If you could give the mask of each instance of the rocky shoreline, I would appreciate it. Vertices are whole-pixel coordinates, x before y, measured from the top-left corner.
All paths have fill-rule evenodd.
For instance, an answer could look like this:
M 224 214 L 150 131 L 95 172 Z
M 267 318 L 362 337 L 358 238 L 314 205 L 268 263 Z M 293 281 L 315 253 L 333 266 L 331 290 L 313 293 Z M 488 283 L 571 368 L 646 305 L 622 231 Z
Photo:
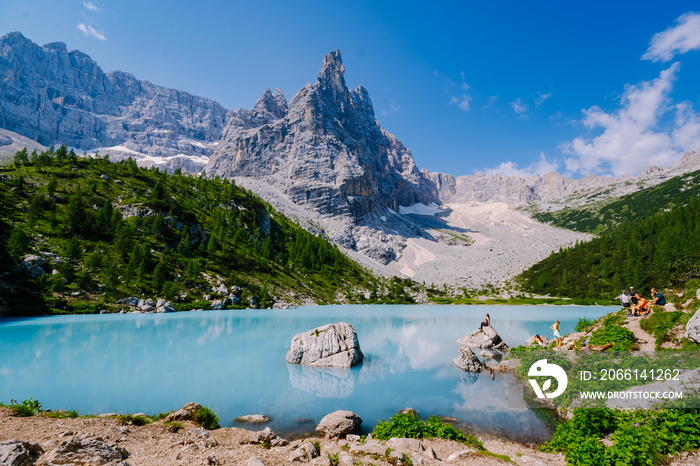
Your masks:
M 16 417 L 8 408 L 0 408 L 0 464 L 18 465 L 97 464 L 140 466 L 203 465 L 279 465 L 283 464 L 342 465 L 407 465 L 406 457 L 415 465 L 436 465 L 444 463 L 458 465 L 492 465 L 507 464 L 504 460 L 478 452 L 459 442 L 440 439 L 391 439 L 383 442 L 370 439 L 361 444 L 359 436 L 321 436 L 317 434 L 287 441 L 274 441 L 276 437 L 269 428 L 259 431 L 251 431 L 235 427 L 206 430 L 191 421 L 179 421 L 174 425 L 164 420 L 141 426 L 126 423 L 118 417 L 96 417 L 69 419 L 57 419 L 42 415 L 27 417 Z M 566 465 L 563 455 L 538 452 L 535 445 L 526 445 L 495 438 L 480 437 L 487 451 L 493 454 L 506 456 L 519 465 Z M 14 445 L 7 441 L 20 441 L 28 453 L 22 462 L 3 462 L 3 446 Z

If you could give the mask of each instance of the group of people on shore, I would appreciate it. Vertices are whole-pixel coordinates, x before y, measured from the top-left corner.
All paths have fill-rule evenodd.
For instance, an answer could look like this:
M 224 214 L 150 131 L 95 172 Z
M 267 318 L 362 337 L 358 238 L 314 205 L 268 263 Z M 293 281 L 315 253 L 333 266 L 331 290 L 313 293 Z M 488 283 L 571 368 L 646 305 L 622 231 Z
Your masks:
M 651 305 L 658 305 L 662 306 L 666 304 L 665 296 L 655 288 L 651 288 L 651 300 L 647 300 L 640 294 L 635 291 L 634 287 L 630 287 L 629 295 L 623 288 L 621 295 L 616 298 L 621 300 L 623 308 L 627 309 L 627 317 L 648 315 L 651 311 Z M 551 327 L 552 328 L 557 348 L 561 348 L 563 339 L 560 333 L 559 328 L 560 323 L 557 319 Z M 483 327 L 490 327 L 490 316 L 486 313 L 486 320 L 481 322 L 480 328 L 483 332 Z M 544 342 L 539 335 L 535 335 L 534 341 L 544 347 Z
M 630 287 L 630 293 L 623 289 L 621 294 L 616 298 L 621 300 L 623 308 L 627 309 L 627 315 L 628 317 L 648 315 L 651 311 L 651 305 L 665 305 L 666 301 L 664 295 L 655 288 L 651 288 L 651 300 L 647 300 L 640 294 L 635 291 L 634 287 Z

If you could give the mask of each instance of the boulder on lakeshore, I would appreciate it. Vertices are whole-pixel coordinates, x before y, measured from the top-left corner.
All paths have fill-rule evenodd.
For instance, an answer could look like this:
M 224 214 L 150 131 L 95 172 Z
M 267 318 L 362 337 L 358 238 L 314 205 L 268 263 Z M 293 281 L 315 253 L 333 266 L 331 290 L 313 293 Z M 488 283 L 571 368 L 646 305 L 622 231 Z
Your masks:
M 193 420 L 194 416 L 196 412 L 201 406 L 199 403 L 189 402 L 180 409 L 171 413 L 166 417 L 165 416 L 164 421 L 176 421 Z
M 42 464 L 53 465 L 65 464 L 82 465 L 102 465 L 129 466 L 125 459 L 129 457 L 129 453 L 123 448 L 115 444 L 109 444 L 105 442 L 99 437 L 82 437 L 78 435 L 73 435 L 62 439 L 58 439 L 57 445 L 42 458 Z M 56 443 L 51 441 L 46 443 L 45 448 L 50 443 Z
M 686 325 L 686 338 L 690 339 L 697 343 L 700 343 L 700 308 L 691 318 Z
M 272 447 L 289 445 L 289 443 L 287 440 L 280 437 L 276 434 L 267 426 L 264 430 L 255 432 L 250 432 L 248 435 L 248 442 L 254 444 L 260 444 L 267 445 Z
M 14 466 L 33 465 L 44 451 L 40 445 L 25 441 L 14 439 L 0 442 L 0 464 Z
M 139 303 L 139 298 L 133 297 L 129 297 L 127 298 L 121 299 L 117 301 L 116 300 L 116 304 L 125 304 L 131 306 L 137 306 Z
M 155 312 L 160 313 L 164 313 L 175 312 L 176 310 L 174 307 L 171 302 L 163 300 L 164 299 L 159 298 L 156 303 L 156 305 Z
M 356 332 L 350 324 L 343 322 L 323 326 L 294 336 L 291 342 L 291 346 L 286 357 L 287 362 L 293 364 L 300 364 L 321 367 L 350 367 L 362 361 L 364 357 L 361 351 Z
M 490 325 L 481 329 L 475 329 L 472 333 L 461 338 L 457 341 L 459 345 L 472 348 L 486 348 L 502 350 L 507 350 L 508 347 L 495 330 Z
M 222 310 L 225 308 L 225 304 L 223 300 L 214 300 L 211 305 L 211 309 L 214 310 Z
M 453 362 L 458 368 L 468 372 L 480 372 L 483 368 L 483 364 L 479 358 L 475 355 L 471 348 L 463 346 L 459 350 L 459 356 L 453 359 Z
M 325 416 L 316 427 L 316 431 L 318 434 L 327 436 L 330 438 L 340 437 L 354 432 L 360 427 L 362 420 L 358 415 L 350 411 L 339 410 Z

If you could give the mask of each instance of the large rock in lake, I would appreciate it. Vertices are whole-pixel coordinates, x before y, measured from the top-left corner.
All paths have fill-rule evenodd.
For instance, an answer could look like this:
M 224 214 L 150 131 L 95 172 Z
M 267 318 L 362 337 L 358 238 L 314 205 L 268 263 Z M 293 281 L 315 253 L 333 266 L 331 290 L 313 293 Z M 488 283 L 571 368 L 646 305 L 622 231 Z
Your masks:
M 459 356 L 453 359 L 453 363 L 459 368 L 465 371 L 470 372 L 479 372 L 483 369 L 483 364 L 480 360 L 469 347 L 462 346 L 459 350 Z
M 690 339 L 696 342 L 696 343 L 700 343 L 700 310 L 697 310 L 691 319 L 687 322 L 686 327 L 686 338 Z
M 287 362 L 293 364 L 301 364 L 314 366 L 350 367 L 361 361 L 364 357 L 361 351 L 356 332 L 350 324 L 343 322 L 323 326 L 294 336 L 289 350 L 286 357 Z
M 491 326 L 480 329 L 475 329 L 472 333 L 461 338 L 457 341 L 460 346 L 475 348 L 486 348 L 504 350 L 508 349 L 508 347 L 495 330 Z

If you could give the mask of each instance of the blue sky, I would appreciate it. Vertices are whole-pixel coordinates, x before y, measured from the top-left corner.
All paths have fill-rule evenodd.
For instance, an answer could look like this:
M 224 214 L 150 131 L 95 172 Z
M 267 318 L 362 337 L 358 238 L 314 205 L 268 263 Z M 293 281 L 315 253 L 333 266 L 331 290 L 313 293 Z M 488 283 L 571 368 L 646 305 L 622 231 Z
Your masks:
M 685 151 L 700 149 L 700 4 L 691 1 L 569 2 L 553 1 L 535 2 L 285 1 L 227 2 L 162 0 L 3 0 L 0 6 L 0 34 L 18 30 L 38 44 L 61 41 L 92 56 L 105 71 L 122 70 L 148 81 L 211 98 L 230 109 L 251 108 L 265 88 L 281 88 L 288 99 L 315 77 L 326 52 L 341 49 L 349 87 L 364 86 L 369 90 L 379 122 L 411 149 L 419 167 L 463 176 L 477 171 L 524 175 L 557 171 L 579 177 L 592 173 L 606 175 L 637 174 L 645 165 L 673 165 Z

